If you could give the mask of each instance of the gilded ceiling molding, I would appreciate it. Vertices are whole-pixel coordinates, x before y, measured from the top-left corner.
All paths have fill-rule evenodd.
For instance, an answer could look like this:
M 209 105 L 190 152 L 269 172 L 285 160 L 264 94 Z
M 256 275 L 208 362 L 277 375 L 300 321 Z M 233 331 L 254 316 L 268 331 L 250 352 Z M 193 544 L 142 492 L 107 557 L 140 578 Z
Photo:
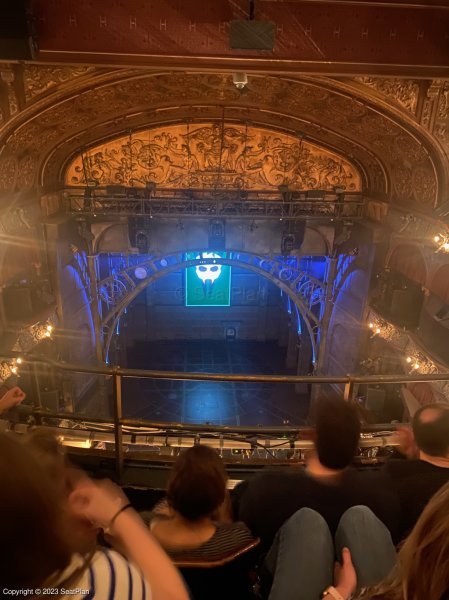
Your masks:
M 73 160 L 66 171 L 65 180 L 66 185 L 85 186 L 92 181 L 99 185 L 121 184 L 127 186 L 143 186 L 148 182 L 153 182 L 162 187 L 171 188 L 221 188 L 268 189 L 287 184 L 292 189 L 331 189 L 336 185 L 352 192 L 361 192 L 361 178 L 354 166 L 342 157 L 295 136 L 283 134 L 269 129 L 218 121 L 210 123 L 188 123 L 150 129 L 121 137 L 90 149 Z
M 6 145 L 0 157 L 13 156 L 20 161 L 25 155 L 30 156 L 25 182 L 47 181 L 47 175 L 43 169 L 55 148 L 60 148 L 60 165 L 69 157 L 69 147 L 64 157 L 63 146 L 69 141 L 79 140 L 78 146 L 88 147 L 99 140 L 136 127 L 134 121 L 141 118 L 140 127 L 156 122 L 163 123 L 165 111 L 178 107 L 178 120 L 187 115 L 194 104 L 201 113 L 201 107 L 225 106 L 226 118 L 234 118 L 234 111 L 257 113 L 259 122 L 267 118 L 277 122 L 274 127 L 287 129 L 286 124 L 296 120 L 296 134 L 308 136 L 307 130 L 314 130 L 313 142 L 325 146 L 328 137 L 347 141 L 336 145 L 348 161 L 362 166 L 368 177 L 367 192 L 378 192 L 368 170 L 367 157 L 380 166 L 380 177 L 390 200 L 403 205 L 413 204 L 430 211 L 443 196 L 448 176 L 448 164 L 434 138 L 400 107 L 395 108 L 388 99 L 375 98 L 371 91 L 358 84 L 317 77 L 288 78 L 255 75 L 250 78 L 246 93 L 242 95 L 233 85 L 230 74 L 190 73 L 149 73 L 137 71 L 91 75 L 91 89 L 85 89 L 90 75 L 80 77 L 82 88 L 76 90 L 76 80 L 56 87 L 55 91 L 30 104 L 34 111 L 23 111 L 4 128 Z M 344 144 L 352 145 L 353 151 L 342 150 Z M 304 128 L 297 127 L 302 121 Z M 70 85 L 70 92 L 64 89 Z
M 419 83 L 417 80 L 409 79 L 370 77 L 355 77 L 354 80 L 373 89 L 392 100 L 403 108 L 409 111 L 414 115 L 416 115 L 419 93 Z
M 39 95 L 44 93 L 61 84 L 75 79 L 81 76 L 93 73 L 96 67 L 88 66 L 66 66 L 62 65 L 52 66 L 29 64 L 25 64 L 23 71 L 23 81 L 26 99 L 29 101 Z

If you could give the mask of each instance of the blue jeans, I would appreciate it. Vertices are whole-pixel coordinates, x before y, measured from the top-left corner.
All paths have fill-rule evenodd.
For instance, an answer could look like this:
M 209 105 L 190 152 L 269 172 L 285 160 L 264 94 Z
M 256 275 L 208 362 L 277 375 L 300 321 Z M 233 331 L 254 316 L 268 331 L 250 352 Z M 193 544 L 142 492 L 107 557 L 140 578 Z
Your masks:
M 327 523 L 320 514 L 310 508 L 303 508 L 296 512 L 281 528 L 266 558 L 266 567 L 274 576 L 269 600 L 318 600 L 325 589 L 333 583 L 333 574 L 335 557 L 341 561 L 341 551 L 345 546 L 350 549 L 359 587 L 366 587 L 376 584 L 389 574 L 396 562 L 396 552 L 388 530 L 367 506 L 354 506 L 347 510 L 341 517 L 335 536 L 335 546 Z

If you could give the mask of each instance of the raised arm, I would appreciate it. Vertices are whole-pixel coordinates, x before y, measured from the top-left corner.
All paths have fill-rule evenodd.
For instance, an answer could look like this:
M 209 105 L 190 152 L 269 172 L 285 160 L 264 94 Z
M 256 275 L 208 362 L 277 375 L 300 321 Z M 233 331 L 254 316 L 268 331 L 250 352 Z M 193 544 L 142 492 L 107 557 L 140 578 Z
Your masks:
M 130 507 L 122 510 L 129 503 L 121 489 L 110 481 L 94 482 L 87 477 L 79 482 L 69 499 L 70 504 L 73 510 L 87 518 L 99 526 L 104 528 L 106 532 L 116 538 L 128 558 L 141 569 L 152 590 L 152 600 L 188 600 L 189 597 L 180 574 L 153 536 L 136 511 Z

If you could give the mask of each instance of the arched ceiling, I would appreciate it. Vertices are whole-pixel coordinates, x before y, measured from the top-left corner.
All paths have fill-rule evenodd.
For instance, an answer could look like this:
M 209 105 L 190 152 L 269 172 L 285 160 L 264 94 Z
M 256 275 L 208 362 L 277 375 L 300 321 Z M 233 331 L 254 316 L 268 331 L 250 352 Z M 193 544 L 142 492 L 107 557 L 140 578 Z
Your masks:
M 365 193 L 380 196 L 403 205 L 429 210 L 436 206 L 446 186 L 447 176 L 447 162 L 437 141 L 415 119 L 409 105 L 393 102 L 362 81 L 338 80 L 322 77 L 291 77 L 252 75 L 244 94 L 233 87 L 231 75 L 196 72 L 152 73 L 143 70 L 105 69 L 78 67 L 80 72 L 71 78 L 60 75 L 55 85 L 46 85 L 44 75 L 34 79 L 34 89 L 40 85 L 41 90 L 33 95 L 33 85 L 26 88 L 33 98 L 1 128 L 0 192 L 6 193 L 38 185 L 53 189 L 62 186 L 63 168 L 70 156 L 103 140 L 150 126 L 225 119 L 293 134 L 342 156 L 361 171 Z

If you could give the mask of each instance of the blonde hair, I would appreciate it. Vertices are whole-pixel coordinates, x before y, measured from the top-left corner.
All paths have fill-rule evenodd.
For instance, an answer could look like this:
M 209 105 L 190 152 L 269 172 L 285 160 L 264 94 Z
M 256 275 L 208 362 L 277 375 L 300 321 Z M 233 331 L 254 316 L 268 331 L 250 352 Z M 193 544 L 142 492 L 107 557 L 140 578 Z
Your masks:
M 449 597 L 449 482 L 439 490 L 431 499 L 424 510 L 411 533 L 404 543 L 398 555 L 398 562 L 391 575 L 382 583 L 363 594 L 360 598 L 372 600 L 443 600 Z

